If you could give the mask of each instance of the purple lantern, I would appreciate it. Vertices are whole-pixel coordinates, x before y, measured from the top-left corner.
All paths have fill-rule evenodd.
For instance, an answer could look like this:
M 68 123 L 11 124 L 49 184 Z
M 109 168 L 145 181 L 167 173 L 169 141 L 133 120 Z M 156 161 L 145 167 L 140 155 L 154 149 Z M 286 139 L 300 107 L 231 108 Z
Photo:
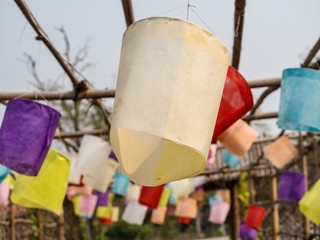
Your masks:
M 109 155 L 109 158 L 113 159 L 114 161 L 118 162 L 118 160 L 114 152 L 113 153 L 112 149 Z
M 284 171 L 281 176 L 281 177 L 278 189 L 278 198 L 279 200 L 298 201 L 302 198 L 305 193 L 306 189 L 306 180 L 304 174 L 292 171 Z
M 60 113 L 50 107 L 30 100 L 22 99 L 16 99 L 10 101 L 7 106 L 0 131 L 0 163 L 21 174 L 32 176 L 36 176 L 38 173 L 47 154 L 60 118 Z
M 257 238 L 257 231 L 254 229 L 247 226 L 242 222 L 241 222 L 240 226 L 239 237 L 242 239 L 249 239 L 247 238 L 252 239 Z
M 95 191 L 94 194 L 98 196 L 97 205 L 98 206 L 106 206 L 108 205 L 109 195 L 108 191 L 104 192 Z

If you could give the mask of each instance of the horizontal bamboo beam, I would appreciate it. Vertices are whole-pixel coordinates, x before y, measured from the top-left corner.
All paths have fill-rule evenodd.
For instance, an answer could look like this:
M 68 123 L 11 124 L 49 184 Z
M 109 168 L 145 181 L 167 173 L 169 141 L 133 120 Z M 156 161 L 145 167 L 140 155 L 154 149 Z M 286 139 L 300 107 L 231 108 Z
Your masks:
M 250 115 L 245 116 L 243 119 L 243 120 L 248 121 L 256 120 L 265 119 L 269 119 L 276 118 L 278 117 L 278 113 L 276 112 L 268 112 L 270 113 L 265 113 Z
M 54 138 L 58 139 L 61 138 L 71 138 L 82 137 L 82 136 L 87 134 L 92 135 L 104 135 L 109 134 L 109 130 L 107 129 L 97 129 L 95 130 L 88 130 L 73 132 L 56 132 L 54 136 Z
M 46 100 L 50 101 L 55 100 L 64 100 L 85 99 L 90 99 L 109 98 L 113 98 L 115 94 L 115 90 L 86 90 L 88 91 L 81 92 L 78 94 L 72 91 L 66 92 L 52 91 L 48 91 L 26 92 L 0 92 L 0 101 L 5 101 L 17 98 L 21 98 L 37 100 Z
M 280 86 L 281 80 L 281 78 L 273 78 L 271 79 L 259 80 L 249 81 L 248 83 L 251 89 L 252 88 L 269 87 L 274 86 Z

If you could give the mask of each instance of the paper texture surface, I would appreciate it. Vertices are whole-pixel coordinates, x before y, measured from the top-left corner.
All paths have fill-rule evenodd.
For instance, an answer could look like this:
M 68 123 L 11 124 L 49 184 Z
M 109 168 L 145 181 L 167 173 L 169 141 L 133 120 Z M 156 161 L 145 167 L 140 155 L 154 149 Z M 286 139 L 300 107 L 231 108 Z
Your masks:
M 123 39 L 116 92 L 110 135 L 113 149 L 117 156 L 124 172 L 136 183 L 146 186 L 154 186 L 180 179 L 197 175 L 205 168 L 208 153 L 225 81 L 229 59 L 229 54 L 225 46 L 210 33 L 195 25 L 182 20 L 166 18 L 148 18 L 140 21 L 129 27 L 125 33 Z

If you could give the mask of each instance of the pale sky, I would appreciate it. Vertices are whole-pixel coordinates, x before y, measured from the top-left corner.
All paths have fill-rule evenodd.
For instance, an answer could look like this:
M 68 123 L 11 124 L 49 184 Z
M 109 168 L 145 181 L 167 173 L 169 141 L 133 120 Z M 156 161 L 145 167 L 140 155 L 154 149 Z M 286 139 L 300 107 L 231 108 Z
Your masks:
M 320 0 L 247 0 L 244 26 L 242 50 L 239 70 L 249 81 L 276 77 L 280 77 L 284 68 L 298 67 L 319 37 L 320 33 L 318 25 L 320 21 Z M 85 41 L 89 39 L 89 52 L 88 61 L 94 64 L 92 68 L 83 74 L 92 82 L 96 88 L 115 88 L 122 36 L 126 28 L 125 20 L 120 0 L 99 1 L 69 0 L 47 0 L 45 1 L 26 1 L 36 17 L 57 48 L 62 52 L 64 47 L 61 35 L 54 28 L 63 25 L 69 36 L 71 44 L 71 53 L 75 54 Z M 30 54 L 38 61 L 38 71 L 41 79 L 56 79 L 63 71 L 42 43 L 35 40 L 36 34 L 16 5 L 13 0 L 0 0 L 0 67 L 1 91 L 33 91 L 32 86 L 28 83 L 32 78 L 22 60 L 24 51 Z M 234 4 L 234 0 L 190 0 L 191 4 L 196 5 L 195 10 L 205 24 L 190 10 L 189 15 L 189 20 L 205 28 L 209 27 L 212 32 L 223 42 L 232 54 Z M 133 0 L 135 20 L 158 15 L 165 16 L 186 19 L 187 15 L 187 0 Z M 279 103 L 279 91 L 270 96 L 263 106 L 262 111 L 266 112 L 277 111 Z M 65 85 L 66 90 L 71 90 L 70 80 L 66 77 L 59 82 Z M 0 105 L 0 123 L 4 107 Z M 255 98 L 259 95 L 254 91 Z M 166 12 L 177 8 L 177 10 Z

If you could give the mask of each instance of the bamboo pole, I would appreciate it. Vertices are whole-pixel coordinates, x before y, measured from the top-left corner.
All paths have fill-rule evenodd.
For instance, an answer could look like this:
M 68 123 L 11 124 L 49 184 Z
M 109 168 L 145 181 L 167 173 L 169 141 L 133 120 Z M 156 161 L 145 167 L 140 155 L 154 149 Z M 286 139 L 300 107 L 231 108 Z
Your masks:
M 280 224 L 279 217 L 279 209 L 277 191 L 277 178 L 275 174 L 271 179 L 271 193 L 273 206 L 272 208 L 272 212 L 273 236 L 273 240 L 278 240 L 280 239 L 279 234 L 279 222 Z
M 44 231 L 43 216 L 43 211 L 40 209 L 38 209 L 37 212 L 38 228 L 38 239 L 40 240 L 44 240 Z
M 15 230 L 15 212 L 14 205 L 11 201 L 10 203 L 10 240 L 14 240 L 16 239 L 15 236 L 16 235 Z
M 302 158 L 302 169 L 304 176 L 305 174 L 306 182 L 306 189 L 308 189 L 308 161 L 307 156 L 305 153 Z M 310 222 L 305 216 L 304 218 L 304 239 L 309 239 L 310 235 Z
M 238 239 L 238 235 L 240 223 L 240 209 L 238 199 L 238 183 L 236 183 L 232 186 L 231 191 L 231 197 L 232 205 L 231 203 L 232 217 L 232 225 L 231 229 L 232 229 L 231 237 L 233 240 L 237 240 Z
M 65 236 L 64 225 L 64 215 L 65 214 L 61 213 L 58 218 L 58 231 L 59 235 L 58 239 L 60 240 L 64 240 L 65 239 L 64 234 Z

